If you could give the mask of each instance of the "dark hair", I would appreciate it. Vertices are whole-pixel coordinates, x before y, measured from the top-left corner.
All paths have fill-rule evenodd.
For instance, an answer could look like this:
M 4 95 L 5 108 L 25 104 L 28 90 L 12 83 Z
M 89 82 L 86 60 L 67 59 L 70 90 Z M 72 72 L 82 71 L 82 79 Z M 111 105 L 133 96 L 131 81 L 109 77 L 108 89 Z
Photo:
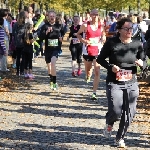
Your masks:
M 139 23 L 143 21 L 143 18 L 140 16 L 138 16 L 137 19 L 137 23 Z
M 6 17 L 8 14 L 8 9 L 1 9 L 0 12 L 0 17 Z
M 121 29 L 122 27 L 125 23 L 125 22 L 129 22 L 132 23 L 132 21 L 128 18 L 122 18 L 121 20 L 117 22 L 116 27 L 116 29 Z
M 3 26 L 4 20 L 1 16 L 0 19 L 0 25 Z
M 25 12 L 26 11 L 21 11 L 18 16 L 18 17 L 17 21 L 19 25 L 21 25 L 25 23 L 25 17 L 26 19 Z

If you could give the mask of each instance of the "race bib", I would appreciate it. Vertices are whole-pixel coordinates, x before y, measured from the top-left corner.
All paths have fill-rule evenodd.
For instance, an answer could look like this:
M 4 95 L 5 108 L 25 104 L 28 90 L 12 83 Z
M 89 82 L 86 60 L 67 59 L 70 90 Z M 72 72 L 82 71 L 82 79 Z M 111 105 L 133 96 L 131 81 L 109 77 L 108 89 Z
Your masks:
M 48 39 L 48 46 L 58 46 L 58 39 Z
M 93 46 L 98 46 L 99 40 L 99 38 L 95 37 L 97 38 L 89 38 L 90 42 L 90 45 Z
M 120 71 L 116 73 L 116 80 L 121 81 L 128 81 L 132 79 L 132 70 L 128 70 L 122 69 Z
M 80 41 L 78 38 L 72 38 L 73 44 L 77 44 L 81 42 Z

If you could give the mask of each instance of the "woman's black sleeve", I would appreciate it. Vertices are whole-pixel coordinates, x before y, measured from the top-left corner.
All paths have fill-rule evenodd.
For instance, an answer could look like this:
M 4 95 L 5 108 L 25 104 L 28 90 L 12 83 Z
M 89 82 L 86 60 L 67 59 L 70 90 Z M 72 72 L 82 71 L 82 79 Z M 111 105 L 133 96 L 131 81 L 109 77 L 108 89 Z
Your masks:
M 144 51 L 143 46 L 141 42 L 139 42 L 138 50 L 137 55 L 137 59 L 141 59 L 143 62 L 143 69 L 145 69 L 147 65 L 146 60 L 146 56 Z
M 97 63 L 99 64 L 108 70 L 112 70 L 113 64 L 108 63 L 106 60 L 106 58 L 108 58 L 110 56 L 112 47 L 111 45 L 112 45 L 110 41 L 108 40 L 103 46 L 103 48 L 102 48 L 100 53 L 97 59 Z
M 147 30 L 145 35 L 145 39 L 147 42 L 150 37 L 150 30 Z

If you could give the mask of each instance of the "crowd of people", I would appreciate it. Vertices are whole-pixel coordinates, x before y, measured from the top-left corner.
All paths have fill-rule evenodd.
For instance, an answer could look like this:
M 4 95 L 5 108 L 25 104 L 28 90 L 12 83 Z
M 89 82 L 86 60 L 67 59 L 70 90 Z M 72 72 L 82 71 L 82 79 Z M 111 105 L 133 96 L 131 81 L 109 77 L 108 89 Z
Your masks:
M 15 19 L 11 15 L 7 9 L 0 9 L 0 49 L 1 71 L 4 72 L 10 71 L 7 68 L 7 56 L 11 54 L 14 60 L 12 68 L 16 68 L 16 75 L 18 76 L 23 75 L 25 79 L 33 79 L 34 77 L 32 73 L 32 61 L 34 55 L 38 56 L 40 51 L 45 58 L 45 61 L 47 65 L 48 73 L 50 80 L 50 88 L 54 90 L 58 89 L 56 77 L 56 63 L 59 56 L 62 52 L 62 42 L 70 24 L 69 37 L 66 39 L 71 42 L 68 48 L 72 57 L 72 71 L 71 75 L 74 77 L 80 76 L 83 71 L 81 68 L 82 60 L 84 60 L 85 72 L 85 79 L 88 84 L 91 80 L 92 74 L 94 72 L 93 89 L 91 100 L 97 100 L 97 91 L 99 86 L 100 76 L 100 65 L 107 69 L 106 86 L 106 94 L 108 101 L 108 111 L 106 115 L 106 126 L 104 129 L 104 136 L 110 137 L 112 132 L 113 126 L 116 121 L 120 120 L 119 128 L 116 136 L 115 143 L 120 147 L 125 147 L 124 137 L 128 128 L 131 123 L 136 112 L 136 106 L 139 90 L 137 79 L 137 66 L 145 70 L 146 64 L 146 43 L 150 38 L 150 32 L 146 22 L 143 21 L 141 16 L 136 16 L 132 14 L 126 15 L 119 14 L 116 16 L 108 16 L 105 18 L 100 17 L 97 9 L 94 9 L 86 13 L 86 17 L 82 21 L 78 15 L 73 16 L 72 20 L 62 18 L 61 14 L 57 14 L 53 11 L 49 11 L 42 14 L 38 10 L 33 13 L 33 10 L 30 6 L 28 12 L 22 10 Z M 45 50 L 43 50 L 43 43 L 45 46 Z

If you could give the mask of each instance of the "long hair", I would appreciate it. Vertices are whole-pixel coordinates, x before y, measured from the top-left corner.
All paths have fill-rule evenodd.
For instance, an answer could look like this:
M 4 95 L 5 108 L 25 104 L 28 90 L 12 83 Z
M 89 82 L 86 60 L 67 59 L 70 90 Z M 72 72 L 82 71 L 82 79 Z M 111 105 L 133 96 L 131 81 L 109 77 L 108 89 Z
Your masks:
M 28 44 L 30 44 L 30 41 L 29 36 L 30 30 L 31 30 L 33 25 L 28 22 L 28 23 L 25 24 L 25 29 L 24 42 Z
M 18 16 L 18 20 L 17 21 L 19 25 L 23 25 L 25 22 L 25 17 L 26 19 L 25 12 L 26 11 L 21 11 Z

